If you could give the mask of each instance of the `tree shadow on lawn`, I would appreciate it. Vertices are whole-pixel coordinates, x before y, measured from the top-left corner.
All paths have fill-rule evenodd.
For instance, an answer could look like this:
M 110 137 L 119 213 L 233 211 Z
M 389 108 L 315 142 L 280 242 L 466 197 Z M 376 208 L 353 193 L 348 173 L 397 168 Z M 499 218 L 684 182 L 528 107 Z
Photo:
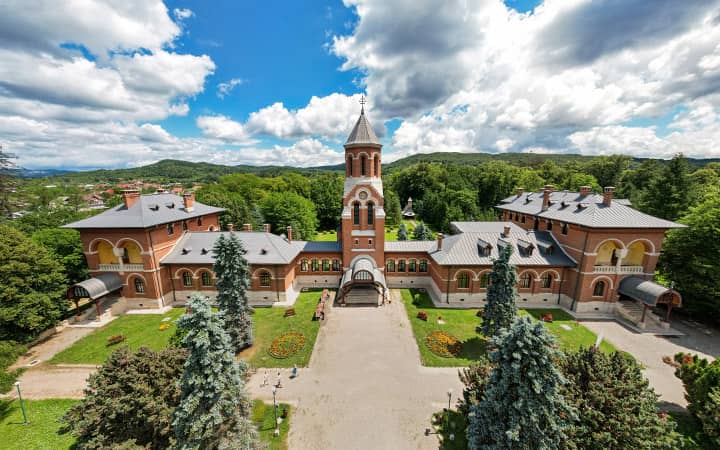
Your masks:
M 487 345 L 488 347 L 487 339 L 482 336 L 475 336 L 462 342 L 461 349 L 457 357 L 472 360 L 478 360 L 487 354 Z
M 0 422 L 4 421 L 11 414 L 13 410 L 12 403 L 13 405 L 14 400 L 10 399 L 6 399 L 8 400 L 0 400 Z

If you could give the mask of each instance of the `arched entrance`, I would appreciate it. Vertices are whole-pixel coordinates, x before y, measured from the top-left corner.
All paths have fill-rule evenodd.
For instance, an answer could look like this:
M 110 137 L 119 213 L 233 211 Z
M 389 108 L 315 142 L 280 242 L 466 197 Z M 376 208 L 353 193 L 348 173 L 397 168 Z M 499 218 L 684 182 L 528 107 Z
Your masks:
M 378 305 L 383 299 L 387 292 L 387 285 L 382 271 L 378 269 L 374 261 L 369 257 L 359 257 L 343 275 L 337 301 L 341 304 L 369 304 Z

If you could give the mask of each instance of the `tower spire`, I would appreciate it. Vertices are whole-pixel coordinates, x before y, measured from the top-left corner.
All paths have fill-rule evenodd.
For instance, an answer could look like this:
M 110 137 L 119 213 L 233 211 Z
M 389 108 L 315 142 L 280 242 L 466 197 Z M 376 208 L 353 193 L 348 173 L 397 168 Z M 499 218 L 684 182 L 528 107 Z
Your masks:
M 366 103 L 366 99 L 365 99 L 364 95 L 361 95 L 361 100 L 360 98 L 359 102 L 361 105 L 361 115 L 364 114 L 364 104 Z

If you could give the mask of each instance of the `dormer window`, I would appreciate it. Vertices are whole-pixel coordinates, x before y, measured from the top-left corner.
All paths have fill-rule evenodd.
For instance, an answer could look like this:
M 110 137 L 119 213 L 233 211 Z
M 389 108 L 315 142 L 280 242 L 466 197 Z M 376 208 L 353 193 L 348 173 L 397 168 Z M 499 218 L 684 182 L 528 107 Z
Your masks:
M 201 254 L 204 255 L 208 253 L 210 251 L 206 248 L 202 248 L 201 250 Z
M 531 242 L 523 240 L 524 239 L 518 239 L 518 243 L 517 243 L 520 253 L 524 256 L 532 256 L 533 250 L 534 250 L 534 246 Z
M 166 204 L 167 208 L 172 209 L 175 207 L 175 203 L 173 202 L 171 202 Z
M 159 205 L 155 204 L 149 206 L 149 209 L 153 211 L 158 211 L 159 209 Z
M 182 249 L 182 254 L 184 255 L 188 254 L 193 250 L 190 247 L 186 247 Z
M 479 256 L 490 256 L 491 250 L 491 244 L 481 239 L 478 239 L 477 244 L 478 252 Z

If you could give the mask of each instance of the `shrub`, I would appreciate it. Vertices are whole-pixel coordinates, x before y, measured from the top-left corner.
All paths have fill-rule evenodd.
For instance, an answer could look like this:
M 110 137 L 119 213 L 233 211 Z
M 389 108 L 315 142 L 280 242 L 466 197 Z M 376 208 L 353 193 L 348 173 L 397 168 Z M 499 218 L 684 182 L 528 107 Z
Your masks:
M 427 313 L 423 311 L 419 311 L 417 314 L 417 318 L 423 320 L 423 321 L 427 321 L 428 319 Z
M 553 318 L 552 314 L 548 313 L 545 313 L 541 315 L 541 319 L 542 321 L 551 323 L 553 322 Z
M 482 318 L 484 315 L 484 309 L 480 308 L 476 313 L 476 317 Z
M 170 325 L 166 323 L 159 325 L 159 330 L 162 331 L 164 331 L 170 327 Z
M 287 308 L 284 313 L 284 317 L 294 316 L 296 313 L 295 309 L 291 307 L 289 308 Z
M 439 356 L 448 358 L 455 357 L 462 351 L 462 345 L 458 338 L 444 331 L 433 331 L 426 336 L 425 342 L 430 351 Z
M 720 404 L 720 360 L 709 361 L 698 356 L 685 353 L 677 353 L 674 358 L 680 366 L 674 374 L 683 381 L 686 392 L 685 396 L 688 402 L 688 409 L 700 422 L 706 435 L 716 444 L 720 446 L 720 415 L 717 409 Z

